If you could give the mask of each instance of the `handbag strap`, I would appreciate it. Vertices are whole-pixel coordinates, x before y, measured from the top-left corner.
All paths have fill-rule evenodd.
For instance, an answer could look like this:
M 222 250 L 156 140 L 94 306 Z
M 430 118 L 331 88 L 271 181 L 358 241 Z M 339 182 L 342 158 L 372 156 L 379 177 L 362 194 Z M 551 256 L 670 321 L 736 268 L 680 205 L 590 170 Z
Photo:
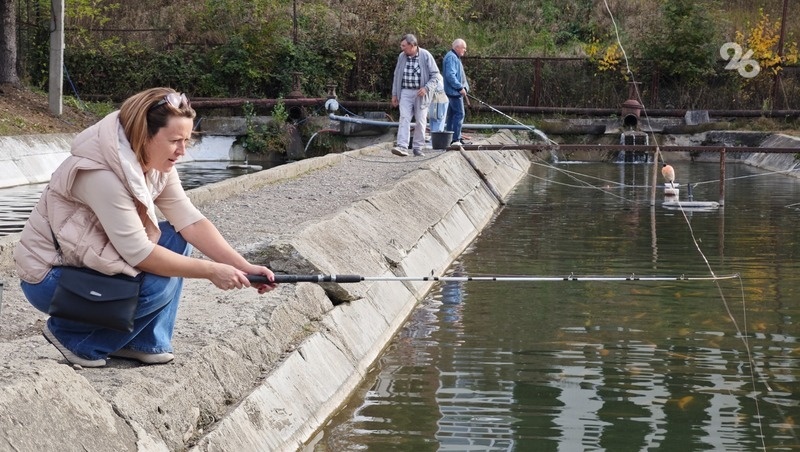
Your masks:
M 61 265 L 63 265 L 64 258 L 60 244 L 57 239 L 52 229 L 52 227 L 50 227 L 51 236 L 52 236 L 54 244 L 55 249 L 61 262 Z
M 55 248 L 58 253 L 61 254 L 61 248 L 59 243 L 51 227 L 50 229 L 51 235 L 52 236 Z

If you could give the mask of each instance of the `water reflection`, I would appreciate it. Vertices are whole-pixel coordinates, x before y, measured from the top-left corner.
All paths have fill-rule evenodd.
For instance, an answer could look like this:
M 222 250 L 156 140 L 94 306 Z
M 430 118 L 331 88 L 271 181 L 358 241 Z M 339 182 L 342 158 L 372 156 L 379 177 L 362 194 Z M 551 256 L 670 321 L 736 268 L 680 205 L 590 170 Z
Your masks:
M 0 189 L 0 236 L 7 235 L 20 232 L 32 210 L 39 198 L 46 184 L 34 184 Z M 248 168 L 228 168 L 231 162 L 223 161 L 195 161 L 182 163 L 177 165 L 183 187 L 187 190 L 205 185 L 258 171 L 258 169 Z M 272 162 L 251 162 L 254 166 L 258 165 L 261 169 L 267 169 L 280 164 Z
M 422 304 L 379 363 L 379 370 L 319 438 L 314 450 L 668 450 L 753 450 L 762 448 L 793 449 L 800 445 L 796 420 L 800 414 L 800 370 L 797 319 L 800 314 L 800 241 L 796 232 L 797 211 L 787 208 L 800 196 L 800 180 L 780 175 L 737 179 L 765 173 L 742 165 L 730 165 L 725 209 L 686 213 L 649 205 L 647 171 L 643 165 L 570 165 L 569 170 L 597 178 L 589 179 L 549 168 L 537 168 L 517 189 L 492 226 L 462 255 L 452 273 L 543 275 L 585 274 L 608 275 L 642 274 L 677 275 L 740 274 L 742 278 L 722 281 L 489 283 L 485 282 L 442 283 Z M 718 199 L 717 164 L 675 164 L 682 182 L 696 182 L 695 199 Z M 379 426 L 365 420 L 380 419 Z
M 481 368 L 505 361 L 503 356 L 484 363 L 481 356 L 472 356 L 472 350 L 455 347 L 446 358 L 454 362 L 453 370 L 438 368 L 438 387 L 435 393 L 435 402 L 439 409 L 439 418 L 435 437 L 439 444 L 439 450 L 512 450 L 514 445 L 514 435 L 509 425 L 516 421 L 511 412 L 514 404 L 513 385 L 508 381 L 498 380 L 493 388 L 475 391 L 476 379 L 483 379 L 485 375 Z M 442 326 L 455 339 L 450 343 L 458 345 L 457 337 L 464 335 L 462 320 L 462 311 L 465 294 L 464 282 L 456 281 L 448 281 L 441 284 L 438 294 L 434 299 L 440 303 L 438 317 L 441 321 Z M 463 276 L 463 267 L 457 262 L 451 267 L 451 276 Z M 477 370 L 475 358 L 479 358 Z
M 46 184 L 35 184 L 25 186 L 0 189 L 0 236 L 20 232 Z

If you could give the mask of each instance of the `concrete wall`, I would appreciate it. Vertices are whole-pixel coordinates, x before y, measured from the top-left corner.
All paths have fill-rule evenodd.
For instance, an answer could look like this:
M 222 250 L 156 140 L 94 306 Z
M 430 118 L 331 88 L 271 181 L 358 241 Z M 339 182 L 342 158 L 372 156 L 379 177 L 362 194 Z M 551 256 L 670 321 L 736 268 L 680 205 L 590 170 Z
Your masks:
M 0 188 L 40 183 L 49 181 L 50 176 L 55 169 L 69 154 L 70 143 L 75 134 L 51 134 L 49 135 L 35 135 L 4 137 L 0 137 Z
M 182 357 L 171 366 L 114 366 L 86 371 L 63 365 L 53 347 L 34 335 L 0 342 L 0 450 L 33 451 L 45 450 L 236 451 L 297 450 L 357 388 L 377 357 L 433 283 L 428 282 L 364 283 L 325 286 L 313 284 L 283 285 L 263 298 L 251 291 L 219 294 L 206 280 L 186 280 L 175 343 Z M 471 154 L 471 163 L 460 152 L 448 152 L 424 164 L 394 185 L 319 221 L 303 223 L 295 233 L 265 245 L 257 245 L 249 252 L 262 255 L 266 261 L 282 258 L 281 268 L 332 273 L 341 268 L 364 275 L 413 275 L 441 273 L 488 224 L 500 203 L 496 195 L 506 196 L 524 175 L 530 163 L 530 154 L 520 151 L 494 151 Z M 231 195 L 317 168 L 342 164 L 347 156 L 333 155 L 285 165 L 190 193 L 197 203 Z M 6 280 L 13 303 L 23 304 L 16 279 Z M 353 301 L 333 307 L 330 295 Z
M 310 437 L 360 383 L 375 360 L 432 284 L 425 282 L 410 282 L 402 284 L 371 283 L 344 287 L 356 301 L 330 311 L 323 320 L 324 328 L 306 339 L 297 353 L 289 357 L 279 371 L 270 376 L 193 449 L 202 450 L 293 450 Z M 332 273 L 338 268 L 348 268 L 358 273 L 380 276 L 440 274 L 465 248 L 488 223 L 499 203 L 482 183 L 468 163 L 457 152 L 444 156 L 391 189 L 356 204 L 337 215 L 306 228 L 288 242 L 289 247 L 324 273 Z M 487 153 L 474 159 L 500 193 L 507 194 L 524 174 L 529 164 L 529 157 L 521 152 Z M 273 422 L 276 411 L 284 414 L 278 422 Z M 348 237 L 358 237 L 358 240 L 343 240 Z
M 0 136 L 0 188 L 40 183 L 49 181 L 51 174 L 69 155 L 71 141 L 77 134 L 48 134 L 46 135 L 33 135 L 4 137 Z M 236 137 L 224 135 L 207 135 L 198 137 L 182 161 L 242 161 L 246 158 L 242 148 L 233 146 Z

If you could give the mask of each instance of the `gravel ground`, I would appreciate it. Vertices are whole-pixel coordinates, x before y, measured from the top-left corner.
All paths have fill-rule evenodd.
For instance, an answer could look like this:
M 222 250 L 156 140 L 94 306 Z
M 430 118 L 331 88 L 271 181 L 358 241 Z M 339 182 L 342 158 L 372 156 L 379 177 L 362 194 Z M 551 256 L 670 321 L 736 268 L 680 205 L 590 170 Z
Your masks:
M 301 223 L 315 220 L 332 214 L 392 184 L 420 166 L 424 162 L 441 154 L 441 152 L 430 152 L 424 157 L 396 157 L 389 153 L 389 145 L 377 149 L 373 148 L 361 154 L 352 154 L 339 164 L 303 174 L 298 177 L 245 192 L 223 200 L 206 203 L 199 207 L 235 247 L 262 242 L 270 237 L 292 232 Z

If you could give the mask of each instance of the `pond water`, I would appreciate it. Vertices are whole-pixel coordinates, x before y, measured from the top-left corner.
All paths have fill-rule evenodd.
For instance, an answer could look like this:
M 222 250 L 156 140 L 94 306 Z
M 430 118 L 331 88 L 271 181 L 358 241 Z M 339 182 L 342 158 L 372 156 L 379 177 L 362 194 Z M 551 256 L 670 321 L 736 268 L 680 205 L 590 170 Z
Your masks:
M 317 451 L 370 450 L 420 451 L 735 450 L 797 450 L 800 446 L 800 343 L 800 240 L 797 229 L 800 180 L 738 164 L 728 164 L 724 209 L 684 211 L 663 207 L 661 188 L 656 206 L 649 206 L 650 165 L 592 163 L 533 167 L 486 230 L 453 265 L 448 274 L 570 276 L 687 276 L 688 280 L 661 281 L 441 282 L 417 308 L 353 398 L 306 448 Z M 718 163 L 675 163 L 678 183 L 693 183 L 694 201 L 719 201 Z M 686 186 L 681 185 L 681 199 L 686 201 Z M 732 279 L 701 280 L 712 275 Z

